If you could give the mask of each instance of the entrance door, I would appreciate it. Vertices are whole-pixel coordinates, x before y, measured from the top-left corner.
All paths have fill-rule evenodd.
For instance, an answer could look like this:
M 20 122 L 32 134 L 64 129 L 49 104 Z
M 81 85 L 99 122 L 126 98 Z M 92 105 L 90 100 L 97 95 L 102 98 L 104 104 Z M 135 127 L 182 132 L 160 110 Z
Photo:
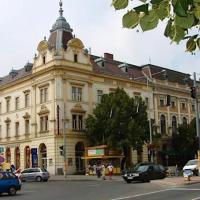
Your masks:
M 85 170 L 84 161 L 82 158 L 84 155 L 84 144 L 82 142 L 78 142 L 75 147 L 75 157 L 76 171 L 79 172 L 83 172 Z

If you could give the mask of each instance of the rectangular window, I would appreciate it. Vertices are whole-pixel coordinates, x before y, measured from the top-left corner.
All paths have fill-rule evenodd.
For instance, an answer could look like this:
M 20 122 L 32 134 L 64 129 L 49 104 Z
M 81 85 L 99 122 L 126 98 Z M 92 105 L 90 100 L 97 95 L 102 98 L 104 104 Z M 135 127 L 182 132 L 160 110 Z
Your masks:
M 72 115 L 72 124 L 73 130 L 80 131 L 84 130 L 83 129 L 83 116 L 81 115 Z
M 149 107 L 149 98 L 147 96 L 145 99 L 145 103 L 147 107 L 148 110 Z
M 164 107 L 164 99 L 160 99 L 160 107 Z
M 192 105 L 192 110 L 194 113 L 195 109 L 195 105 Z
M 25 94 L 25 107 L 31 106 L 30 105 L 30 94 Z
M 30 125 L 29 120 L 25 120 L 25 134 L 30 134 Z
M 185 110 L 186 109 L 186 105 L 187 104 L 183 103 L 181 105 L 182 110 Z
M 40 132 L 43 132 L 48 131 L 49 127 L 48 120 L 48 116 L 41 116 L 40 119 Z
M 77 101 L 82 101 L 82 88 L 78 87 L 74 87 L 73 85 L 72 90 L 72 100 Z
M 19 136 L 19 122 L 16 122 L 15 125 L 15 136 Z
M 15 100 L 15 109 L 18 110 L 19 108 L 19 102 L 20 104 L 19 99 L 19 97 L 16 97 Z
M 48 88 L 44 88 L 40 89 L 40 103 L 43 103 L 48 101 Z
M 77 64 L 78 60 L 78 55 L 76 54 L 74 54 L 74 62 L 76 62 Z
M 10 99 L 7 99 L 6 102 L 6 111 L 9 112 L 10 110 Z
M 175 108 L 175 102 L 173 101 L 171 101 L 171 107 L 174 108 Z
M 6 123 L 6 135 L 8 139 L 10 136 L 10 123 Z
M 100 103 L 102 98 L 103 92 L 102 90 L 97 90 L 97 102 Z

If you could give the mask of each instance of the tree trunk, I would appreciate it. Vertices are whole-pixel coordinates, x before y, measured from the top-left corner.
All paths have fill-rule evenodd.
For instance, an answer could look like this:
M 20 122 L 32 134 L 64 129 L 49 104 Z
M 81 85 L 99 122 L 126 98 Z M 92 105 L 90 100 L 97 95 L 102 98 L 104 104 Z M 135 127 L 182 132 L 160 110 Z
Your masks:
M 121 170 L 124 170 L 125 164 L 127 159 L 129 155 L 129 147 L 125 146 L 123 148 L 123 152 L 124 156 L 121 162 Z

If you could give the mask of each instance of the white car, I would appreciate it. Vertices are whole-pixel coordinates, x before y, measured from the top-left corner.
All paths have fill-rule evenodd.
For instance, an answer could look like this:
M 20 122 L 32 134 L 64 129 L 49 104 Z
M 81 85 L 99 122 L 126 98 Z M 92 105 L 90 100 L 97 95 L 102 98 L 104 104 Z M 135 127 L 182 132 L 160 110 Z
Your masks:
M 199 172 L 198 174 L 198 159 L 193 159 L 195 160 L 189 160 L 183 168 L 183 171 L 187 170 L 191 170 L 193 173 L 193 174 L 198 176 Z

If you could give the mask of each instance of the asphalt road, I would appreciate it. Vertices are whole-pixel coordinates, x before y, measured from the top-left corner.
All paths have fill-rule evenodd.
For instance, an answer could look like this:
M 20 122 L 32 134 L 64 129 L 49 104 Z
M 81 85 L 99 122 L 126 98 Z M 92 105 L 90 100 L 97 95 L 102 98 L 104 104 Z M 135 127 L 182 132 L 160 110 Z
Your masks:
M 1 195 L 0 200 L 8 200 L 12 199 L 19 200 L 78 200 L 170 200 L 200 200 L 200 184 L 195 184 L 182 187 L 175 187 L 163 185 L 152 183 L 137 183 L 127 184 L 122 181 L 112 181 L 106 180 L 108 181 L 52 181 L 45 183 L 34 183 L 36 182 L 28 183 L 24 183 L 21 191 L 17 193 L 17 195 L 13 197 L 10 197 L 6 195 Z

